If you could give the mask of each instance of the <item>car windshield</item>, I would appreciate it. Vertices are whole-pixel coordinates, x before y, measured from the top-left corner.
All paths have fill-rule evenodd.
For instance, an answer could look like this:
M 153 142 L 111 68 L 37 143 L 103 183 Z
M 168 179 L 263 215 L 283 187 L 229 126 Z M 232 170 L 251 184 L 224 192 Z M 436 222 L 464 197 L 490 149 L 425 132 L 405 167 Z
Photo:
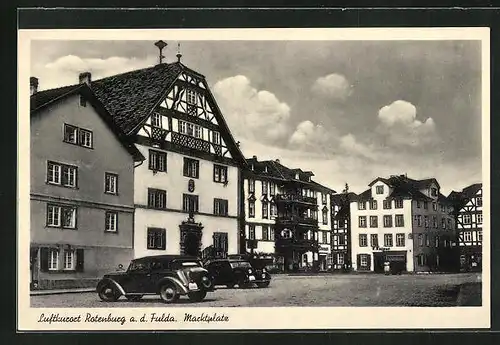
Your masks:
M 232 268 L 252 268 L 251 264 L 249 262 L 243 261 L 234 261 L 236 262 L 231 262 L 230 264 Z

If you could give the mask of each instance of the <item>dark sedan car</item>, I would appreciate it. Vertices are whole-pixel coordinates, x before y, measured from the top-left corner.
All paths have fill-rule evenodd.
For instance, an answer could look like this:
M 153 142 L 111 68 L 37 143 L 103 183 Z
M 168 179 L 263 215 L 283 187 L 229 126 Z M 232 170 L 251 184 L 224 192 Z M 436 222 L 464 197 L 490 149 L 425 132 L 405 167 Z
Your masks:
M 129 300 L 136 301 L 141 299 L 145 295 L 159 295 L 162 301 L 166 303 L 170 303 L 176 301 L 182 295 L 187 295 L 190 300 L 197 302 L 202 301 L 205 297 L 208 291 L 214 291 L 214 285 L 207 270 L 203 268 L 201 263 L 197 258 L 177 255 L 159 255 L 145 257 L 132 260 L 127 270 L 123 272 L 117 272 L 104 275 L 104 276 L 98 284 L 96 290 L 101 300 L 110 302 L 118 300 L 119 296 L 124 296 Z
M 248 261 L 242 260 L 220 259 L 212 261 L 205 265 L 212 278 L 215 285 L 225 285 L 230 288 L 231 288 L 237 285 L 241 288 L 246 288 L 254 284 L 261 288 L 269 286 L 271 278 L 270 274 L 266 270 L 265 268 L 261 269 L 255 269 Z

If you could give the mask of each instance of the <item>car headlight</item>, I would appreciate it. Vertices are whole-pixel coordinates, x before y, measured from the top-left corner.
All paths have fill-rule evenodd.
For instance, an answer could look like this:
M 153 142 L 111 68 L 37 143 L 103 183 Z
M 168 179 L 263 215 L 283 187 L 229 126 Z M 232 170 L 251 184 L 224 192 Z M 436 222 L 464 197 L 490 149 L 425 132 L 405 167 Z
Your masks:
M 266 269 L 264 267 L 262 270 L 263 273 L 266 273 Z
M 250 269 L 248 269 L 248 273 L 251 274 L 252 272 L 252 270 Z

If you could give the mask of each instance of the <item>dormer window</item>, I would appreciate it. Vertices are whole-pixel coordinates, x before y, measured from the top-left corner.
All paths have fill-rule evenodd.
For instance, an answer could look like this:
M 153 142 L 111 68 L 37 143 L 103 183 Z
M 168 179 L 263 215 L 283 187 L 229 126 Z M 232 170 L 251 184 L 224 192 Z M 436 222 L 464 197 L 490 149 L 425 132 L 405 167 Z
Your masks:
M 299 180 L 299 173 L 296 173 L 295 175 L 295 179 L 298 180 Z
M 431 188 L 431 196 L 436 197 L 438 196 L 438 192 L 437 188 Z
M 376 194 L 383 194 L 384 192 L 384 186 L 376 186 Z

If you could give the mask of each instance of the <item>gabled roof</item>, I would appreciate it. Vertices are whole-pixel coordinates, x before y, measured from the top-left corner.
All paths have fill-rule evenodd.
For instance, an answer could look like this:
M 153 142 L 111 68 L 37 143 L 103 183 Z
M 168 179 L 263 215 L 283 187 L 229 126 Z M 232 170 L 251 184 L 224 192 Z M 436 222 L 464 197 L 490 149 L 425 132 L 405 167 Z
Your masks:
M 453 191 L 449 194 L 447 199 L 458 207 L 460 208 L 466 205 L 469 200 L 474 197 L 477 193 L 482 187 L 482 183 L 476 183 L 462 189 L 462 191 L 456 192 L 458 191 Z
M 347 193 L 335 194 L 331 195 L 332 203 L 332 204 L 340 206 L 338 211 L 334 218 L 338 220 L 343 218 L 349 215 L 350 213 L 350 202 L 354 200 L 356 200 L 357 196 L 354 192 L 349 192 Z
M 389 197 L 392 198 L 410 198 L 418 200 L 432 200 L 420 191 L 423 189 L 427 189 L 430 185 L 434 183 L 440 188 L 439 184 L 435 178 L 429 178 L 420 180 L 416 180 L 408 177 L 405 175 L 394 175 L 387 178 L 378 177 L 369 184 L 370 187 L 374 185 L 377 181 L 382 181 L 393 189 Z M 372 199 L 371 188 L 358 196 L 359 201 Z M 442 201 L 447 198 L 442 195 L 440 200 Z
M 30 97 L 30 106 L 31 104 L 30 117 L 32 118 L 39 115 L 41 110 L 45 109 L 48 106 L 64 99 L 70 96 L 79 94 L 87 100 L 93 106 L 97 113 L 106 124 L 111 131 L 130 154 L 131 154 L 135 161 L 143 161 L 145 158 L 136 147 L 134 144 L 129 141 L 114 121 L 103 105 L 95 95 L 88 85 L 84 83 L 81 84 L 73 85 L 60 88 L 37 92 Z

